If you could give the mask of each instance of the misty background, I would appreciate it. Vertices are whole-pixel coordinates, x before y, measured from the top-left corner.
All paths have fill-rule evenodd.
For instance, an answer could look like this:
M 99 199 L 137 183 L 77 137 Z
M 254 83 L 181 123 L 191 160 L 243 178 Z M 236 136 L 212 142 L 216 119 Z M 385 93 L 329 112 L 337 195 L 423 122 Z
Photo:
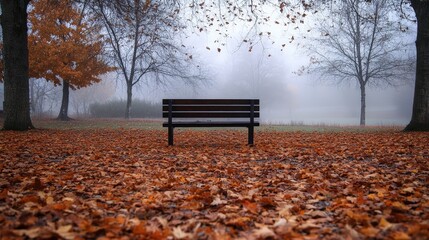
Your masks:
M 194 50 L 192 54 L 207 74 L 207 81 L 199 86 L 188 86 L 179 82 L 168 85 L 158 85 L 148 81 L 144 81 L 135 88 L 133 99 L 138 99 L 160 104 L 163 98 L 257 98 L 261 100 L 261 119 L 262 123 L 279 124 L 320 124 L 359 125 L 360 103 L 359 87 L 353 84 L 345 85 L 326 84 L 319 81 L 317 76 L 309 75 L 299 75 L 295 73 L 298 69 L 308 63 L 308 58 L 301 48 L 299 39 L 289 43 L 290 36 L 297 33 L 286 32 L 280 29 L 269 28 L 272 33 L 270 39 L 262 40 L 249 51 L 248 45 L 242 44 L 244 32 L 238 32 L 221 43 L 216 32 L 206 32 L 196 35 L 191 35 L 184 42 Z M 401 86 L 393 88 L 367 88 L 367 125 L 405 125 L 410 121 L 411 117 L 414 86 L 412 81 Z M 115 73 L 109 73 L 102 77 L 102 82 L 89 87 L 72 91 L 69 108 L 71 117 L 91 117 L 89 109 L 91 104 L 126 99 L 126 90 L 123 82 L 117 79 L 122 76 Z M 44 96 L 43 113 L 32 117 L 57 117 L 61 102 L 61 86 L 56 87 L 42 79 L 32 80 L 43 86 L 48 93 Z M 411 29 L 404 34 L 411 44 L 415 38 L 415 29 Z M 3 103 L 4 93 L 4 84 L 0 83 L 0 99 Z M 279 47 L 278 43 L 287 42 L 286 47 Z

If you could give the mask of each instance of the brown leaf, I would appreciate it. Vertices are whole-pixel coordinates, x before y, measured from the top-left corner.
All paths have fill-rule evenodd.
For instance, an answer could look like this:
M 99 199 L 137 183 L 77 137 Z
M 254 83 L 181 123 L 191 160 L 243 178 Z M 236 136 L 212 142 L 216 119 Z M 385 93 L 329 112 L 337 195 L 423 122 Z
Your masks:
M 189 233 L 184 232 L 180 227 L 176 227 L 174 228 L 173 229 L 173 236 L 177 239 L 192 239 L 193 235 Z
M 346 225 L 345 231 L 346 229 L 345 233 L 348 238 L 352 240 L 358 240 L 362 239 L 362 238 L 361 234 L 360 234 L 350 226 L 348 225 Z
M 44 189 L 44 187 L 39 177 L 38 179 L 37 176 L 34 181 L 33 189 L 37 191 L 39 191 Z
M 227 201 L 223 200 L 221 200 L 219 195 L 217 195 L 210 205 L 215 206 L 225 204 L 227 204 Z
M 75 233 L 71 232 L 72 228 L 72 225 L 63 225 L 65 226 L 61 226 L 54 232 L 56 233 L 63 238 L 69 240 L 75 239 L 76 235 Z
M 403 211 L 407 211 L 411 209 L 411 207 L 407 206 L 402 203 L 398 201 L 396 201 L 392 203 L 392 207 L 393 207 L 399 210 Z
M 254 231 L 254 233 L 253 233 L 256 238 L 260 239 L 275 238 L 276 236 L 276 235 L 273 230 L 270 229 L 266 226 L 262 226 L 262 227 Z
M 8 196 L 8 189 L 3 189 L 0 193 L 0 200 L 6 200 Z
M 13 230 L 14 233 L 20 236 L 26 236 L 33 239 L 39 237 L 43 232 L 43 230 L 39 227 L 35 227 L 35 228 L 19 230 Z

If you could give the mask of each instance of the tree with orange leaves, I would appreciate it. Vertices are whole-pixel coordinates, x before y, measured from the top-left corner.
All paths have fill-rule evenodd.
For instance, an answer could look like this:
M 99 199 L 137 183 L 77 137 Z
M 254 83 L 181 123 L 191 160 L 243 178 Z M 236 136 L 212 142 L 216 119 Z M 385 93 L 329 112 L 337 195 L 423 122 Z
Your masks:
M 85 19 L 83 6 L 81 11 L 70 1 L 37 0 L 32 2 L 33 8 L 29 15 L 30 24 L 29 47 L 29 76 L 36 78 L 43 78 L 54 83 L 54 85 L 63 85 L 63 95 L 61 107 L 58 117 L 59 120 L 69 120 L 68 114 L 69 96 L 69 88 L 73 90 L 91 85 L 100 81 L 100 75 L 113 70 L 102 58 L 103 50 L 103 42 L 101 38 L 99 26 L 92 24 L 96 21 L 87 21 L 90 19 Z

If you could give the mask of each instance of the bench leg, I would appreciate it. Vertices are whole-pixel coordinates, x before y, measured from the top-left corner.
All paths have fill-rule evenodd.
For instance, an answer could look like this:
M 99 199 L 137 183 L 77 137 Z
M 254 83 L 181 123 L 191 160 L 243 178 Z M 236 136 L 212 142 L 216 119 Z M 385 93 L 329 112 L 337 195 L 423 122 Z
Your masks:
M 248 127 L 248 143 L 249 145 L 253 145 L 254 143 L 254 128 L 255 127 L 252 126 Z
M 168 127 L 168 145 L 171 146 L 173 145 L 173 132 L 174 128 L 172 127 Z

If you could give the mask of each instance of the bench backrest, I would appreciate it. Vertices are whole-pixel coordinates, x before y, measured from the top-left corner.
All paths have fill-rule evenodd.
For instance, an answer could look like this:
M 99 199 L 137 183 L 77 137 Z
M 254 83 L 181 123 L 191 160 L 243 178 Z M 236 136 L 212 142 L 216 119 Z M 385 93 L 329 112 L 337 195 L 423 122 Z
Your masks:
M 171 119 L 172 118 L 249 118 L 253 122 L 253 118 L 259 118 L 259 99 L 163 99 L 163 117 Z

